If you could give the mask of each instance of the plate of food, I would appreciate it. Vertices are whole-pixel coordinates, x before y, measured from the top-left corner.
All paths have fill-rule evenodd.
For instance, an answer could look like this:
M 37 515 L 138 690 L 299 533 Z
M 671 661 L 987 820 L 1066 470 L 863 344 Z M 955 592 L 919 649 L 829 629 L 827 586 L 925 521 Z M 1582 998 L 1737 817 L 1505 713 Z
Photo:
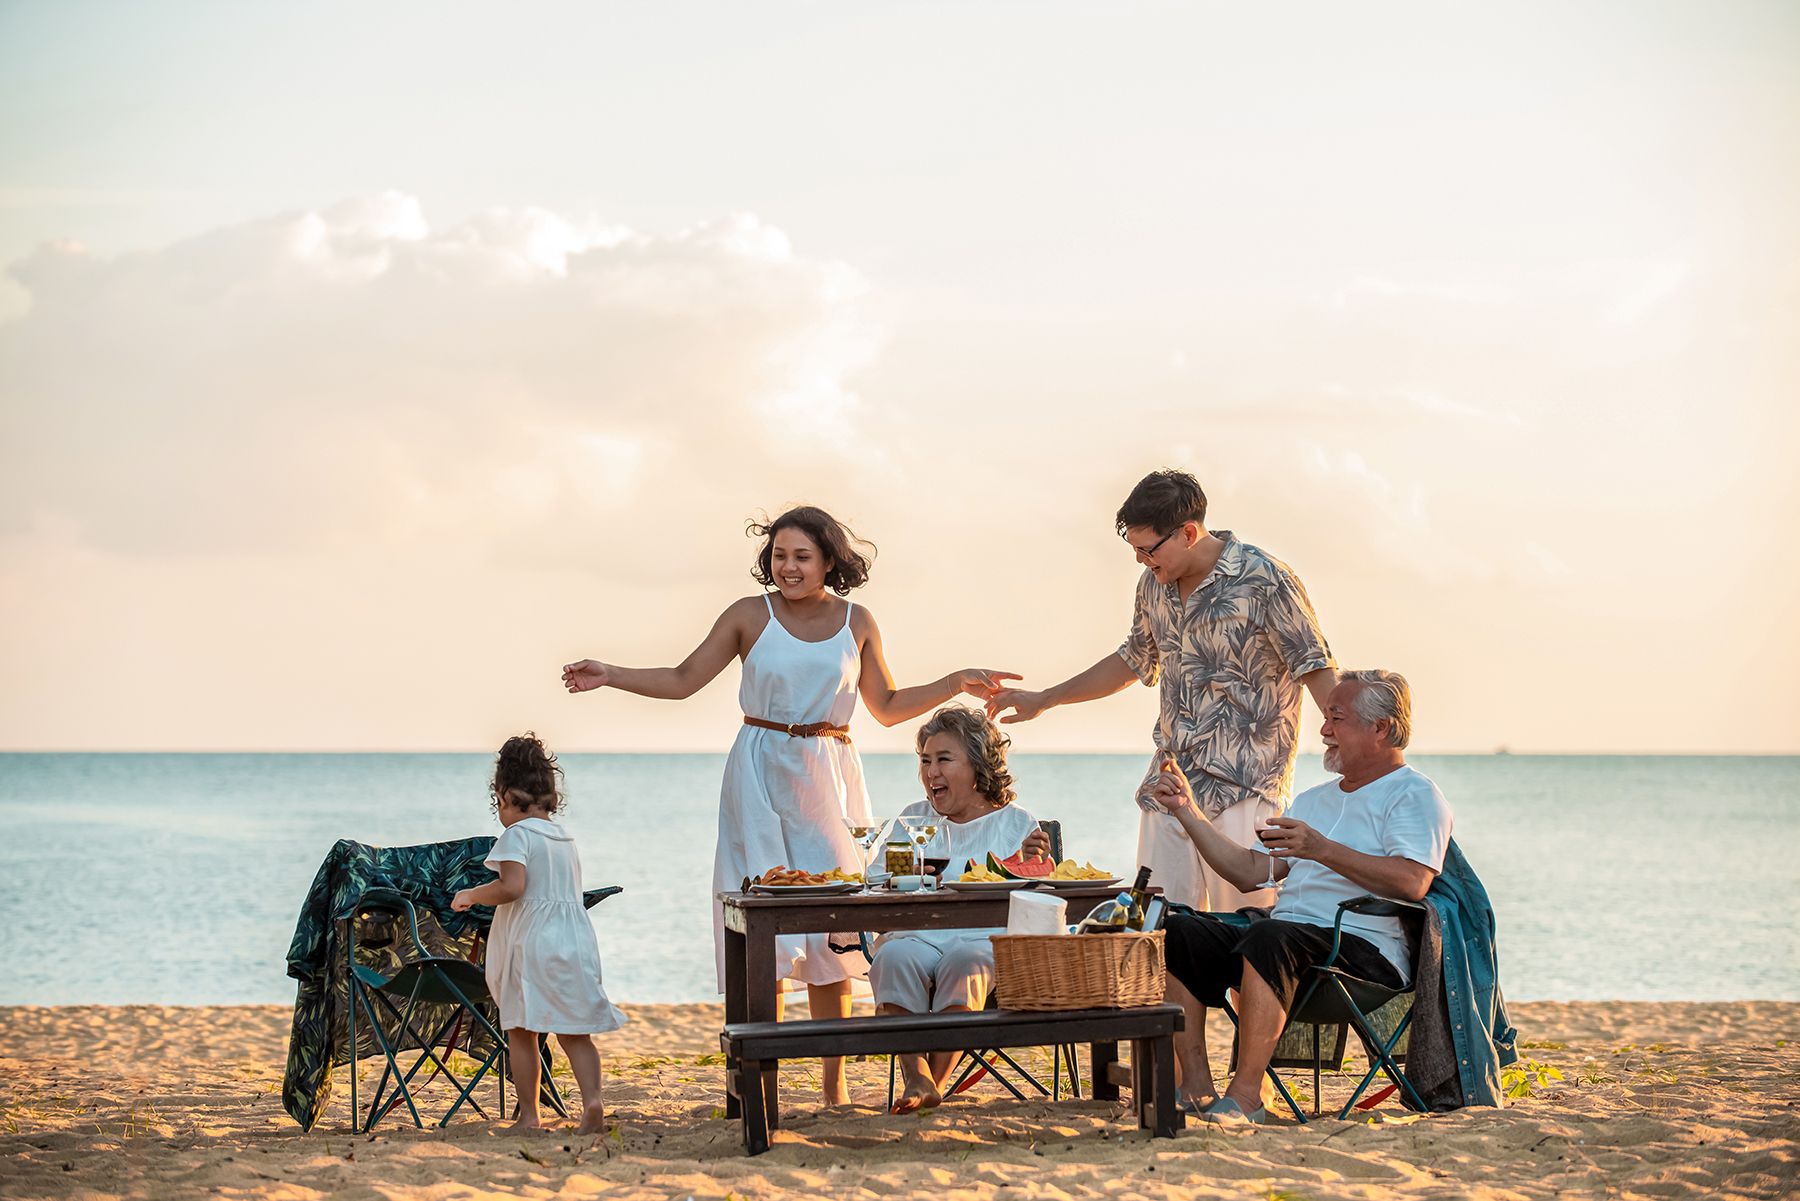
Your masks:
M 836 881 L 819 884 L 779 884 L 753 883 L 750 888 L 751 892 L 763 895 L 836 895 L 858 891 L 863 887 L 859 882 Z
M 860 890 L 864 882 L 861 875 L 845 872 L 835 868 L 823 873 L 815 873 L 780 865 L 746 881 L 748 891 L 769 895 L 834 895 Z
M 1116 877 L 1084 878 L 1067 878 L 1045 877 L 1029 882 L 1055 889 L 1072 889 L 1090 887 L 1113 887 L 1123 883 L 1122 878 Z
M 974 880 L 961 879 L 943 881 L 940 887 L 946 890 L 963 891 L 1008 891 L 1027 887 L 1035 882 L 1024 879 L 1000 879 L 996 880 L 980 879 Z

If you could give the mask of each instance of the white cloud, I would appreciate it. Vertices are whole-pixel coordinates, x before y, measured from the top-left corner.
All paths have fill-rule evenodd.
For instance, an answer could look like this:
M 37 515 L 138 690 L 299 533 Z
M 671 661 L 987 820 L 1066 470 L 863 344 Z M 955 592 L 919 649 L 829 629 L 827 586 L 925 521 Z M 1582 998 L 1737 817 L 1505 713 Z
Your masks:
M 413 197 L 388 193 L 215 230 L 155 251 L 100 258 L 71 243 L 45 246 L 10 270 L 30 294 L 30 311 L 0 328 L 0 531 L 76 532 L 87 545 L 131 552 L 224 552 L 356 539 L 504 538 L 516 552 L 520 523 L 616 513 L 654 488 L 659 510 L 677 515 L 713 487 L 746 491 L 770 467 L 854 445 L 860 409 L 851 378 L 875 353 L 879 336 L 860 303 L 867 287 L 849 266 L 797 256 L 784 233 L 749 215 L 730 215 L 663 236 L 531 208 L 488 212 L 434 229 Z

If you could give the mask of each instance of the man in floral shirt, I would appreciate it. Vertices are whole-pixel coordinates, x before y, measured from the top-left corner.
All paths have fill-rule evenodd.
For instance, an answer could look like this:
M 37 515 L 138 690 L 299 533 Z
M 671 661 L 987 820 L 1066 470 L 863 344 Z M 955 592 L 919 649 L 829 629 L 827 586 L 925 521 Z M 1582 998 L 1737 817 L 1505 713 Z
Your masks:
M 1029 720 L 1051 707 L 1114 695 L 1135 680 L 1161 688 L 1155 747 L 1137 797 L 1141 811 L 1139 857 L 1168 897 L 1202 910 L 1227 911 L 1272 900 L 1265 891 L 1242 892 L 1207 866 L 1181 827 L 1150 795 L 1162 764 L 1172 757 L 1190 780 L 1198 803 L 1215 827 L 1241 845 L 1252 846 L 1257 828 L 1284 809 L 1291 794 L 1303 684 L 1322 708 L 1337 680 L 1336 666 L 1302 583 L 1287 566 L 1227 531 L 1208 532 L 1204 524 L 1207 499 L 1193 475 L 1164 469 L 1139 481 L 1115 516 L 1117 530 L 1146 568 L 1138 584 L 1129 635 L 1119 649 L 1072 678 L 1043 691 L 1003 689 L 987 703 L 990 716 L 1011 708 L 1003 723 Z

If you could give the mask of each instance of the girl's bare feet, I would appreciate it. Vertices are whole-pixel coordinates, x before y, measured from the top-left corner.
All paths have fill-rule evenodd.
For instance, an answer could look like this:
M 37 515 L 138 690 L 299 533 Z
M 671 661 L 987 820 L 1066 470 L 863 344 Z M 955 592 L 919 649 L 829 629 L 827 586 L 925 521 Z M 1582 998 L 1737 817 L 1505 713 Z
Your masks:
M 597 1104 L 583 1109 L 583 1119 L 575 1132 L 579 1135 L 604 1135 L 607 1131 L 604 1105 Z
M 521 1114 L 515 1120 L 507 1129 L 506 1133 L 513 1134 L 542 1130 L 544 1128 L 539 1117 L 535 1114 L 529 1116 Z

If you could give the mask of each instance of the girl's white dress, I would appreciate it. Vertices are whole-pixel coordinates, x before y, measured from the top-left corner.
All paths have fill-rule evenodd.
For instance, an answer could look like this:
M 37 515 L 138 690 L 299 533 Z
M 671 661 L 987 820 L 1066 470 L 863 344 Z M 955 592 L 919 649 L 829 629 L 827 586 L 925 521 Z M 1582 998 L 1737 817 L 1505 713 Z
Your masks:
M 791 737 L 785 732 L 743 725 L 731 749 L 723 776 L 714 877 L 714 943 L 719 992 L 725 991 L 723 909 L 715 894 L 739 889 L 744 879 L 780 865 L 821 873 L 834 867 L 853 872 L 862 870 L 860 852 L 844 825 L 846 816 L 869 825 L 870 805 L 859 756 L 851 742 L 829 737 Z M 799 640 L 782 626 L 765 594 L 770 619 L 744 659 L 739 701 L 743 714 L 780 723 L 848 725 L 854 713 L 862 663 L 847 608 L 843 627 L 832 637 L 816 643 Z M 776 976 L 808 984 L 828 984 L 867 973 L 861 954 L 838 955 L 830 949 L 828 934 L 778 936 L 776 951 Z
M 536 817 L 523 819 L 506 828 L 486 857 L 484 865 L 497 872 L 502 861 L 524 864 L 527 885 L 519 899 L 497 906 L 489 935 L 485 971 L 487 982 L 499 1008 L 501 1030 L 519 1028 L 539 1033 L 590 1034 L 615 1030 L 627 1020 L 603 992 L 598 942 L 582 901 L 582 876 L 574 839 L 557 822 Z

